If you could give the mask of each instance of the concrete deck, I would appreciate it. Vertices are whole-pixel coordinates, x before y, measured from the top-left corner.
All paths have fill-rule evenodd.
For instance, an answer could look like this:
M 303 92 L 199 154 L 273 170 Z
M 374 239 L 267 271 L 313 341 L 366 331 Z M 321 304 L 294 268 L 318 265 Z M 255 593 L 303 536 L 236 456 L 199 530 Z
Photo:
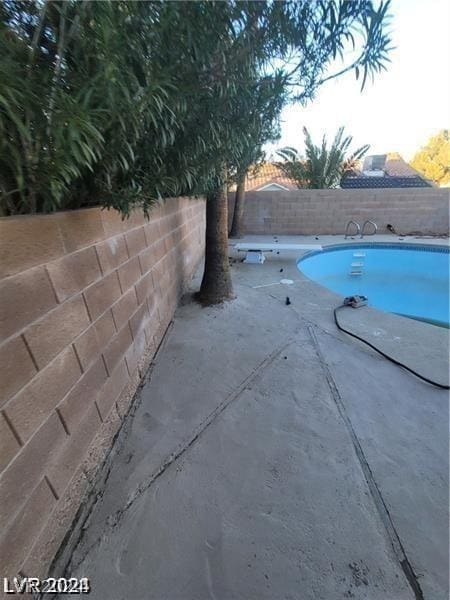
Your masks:
M 189 301 L 180 308 L 137 401 L 136 409 L 120 436 L 108 480 L 86 524 L 67 571 L 68 575 L 90 577 L 93 600 L 158 600 L 337 600 L 348 598 L 363 600 L 448 600 L 448 393 L 426 384 L 336 329 L 331 311 L 342 299 L 307 279 L 296 268 L 297 253 L 269 254 L 265 265 L 232 264 L 236 300 L 215 308 L 203 308 Z M 346 326 L 420 371 L 445 383 L 448 379 L 448 330 L 366 308 L 342 311 L 341 318 Z M 260 287 L 283 278 L 292 278 L 295 284 Z M 305 244 L 312 238 L 298 237 L 294 240 Z

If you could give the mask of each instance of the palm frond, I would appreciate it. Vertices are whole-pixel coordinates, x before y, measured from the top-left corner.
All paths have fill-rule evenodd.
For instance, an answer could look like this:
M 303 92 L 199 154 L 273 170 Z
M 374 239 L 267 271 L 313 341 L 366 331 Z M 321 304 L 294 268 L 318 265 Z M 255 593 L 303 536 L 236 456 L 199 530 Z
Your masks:
M 339 186 L 342 177 L 356 166 L 357 161 L 368 151 L 370 145 L 364 145 L 357 149 L 347 157 L 347 152 L 352 140 L 351 136 L 344 136 L 344 128 L 340 126 L 329 148 L 326 136 L 323 136 L 320 147 L 315 145 L 308 130 L 305 126 L 303 129 L 305 150 L 305 156 L 302 157 L 297 149 L 291 147 L 283 148 L 276 152 L 283 161 L 276 163 L 286 175 L 296 181 L 297 187 L 322 188 L 333 188 Z

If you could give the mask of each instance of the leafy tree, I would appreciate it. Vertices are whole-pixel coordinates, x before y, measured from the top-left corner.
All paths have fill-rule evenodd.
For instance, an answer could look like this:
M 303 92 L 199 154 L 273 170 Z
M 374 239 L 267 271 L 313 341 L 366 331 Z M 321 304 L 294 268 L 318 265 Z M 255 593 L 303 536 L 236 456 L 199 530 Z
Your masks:
M 276 152 L 285 161 L 277 163 L 287 176 L 294 180 L 299 188 L 309 188 L 318 189 L 338 187 L 342 178 L 354 169 L 357 161 L 366 153 L 370 146 L 365 145 L 357 149 L 347 156 L 347 152 L 352 140 L 351 136 L 344 137 L 344 127 L 339 128 L 329 148 L 325 135 L 320 146 L 315 145 L 308 130 L 304 126 L 303 131 L 305 138 L 305 157 L 302 157 L 296 148 L 286 147 Z
M 229 5 L 238 11 L 231 21 L 231 44 L 226 47 L 226 66 L 221 73 L 225 76 L 219 87 L 237 91 L 229 98 L 235 117 L 231 125 L 229 120 L 221 132 L 221 139 L 224 143 L 224 164 L 238 166 L 236 172 L 245 170 L 248 158 L 245 146 L 249 136 L 256 148 L 265 141 L 258 135 L 260 130 L 246 120 L 255 102 L 254 92 L 259 78 L 273 85 L 273 94 L 285 94 L 285 99 L 304 102 L 313 97 L 316 90 L 321 84 L 350 70 L 354 70 L 357 78 L 362 74 L 362 86 L 366 82 L 368 75 L 372 76 L 384 67 L 390 41 L 385 31 L 388 3 L 381 3 L 376 10 L 371 2 L 305 2 L 243 2 Z M 227 255 L 227 232 L 228 221 L 225 188 L 221 187 L 221 193 L 208 195 L 207 218 L 207 240 L 205 271 L 199 296 L 206 303 L 219 302 L 233 295 Z M 344 61 L 346 42 L 350 39 L 359 48 L 354 59 L 335 73 L 327 74 L 330 66 L 339 55 Z M 230 81 L 228 65 L 239 65 L 236 86 Z M 244 70 L 251 75 L 248 86 L 238 73 L 245 66 Z M 221 91 L 218 95 L 216 108 L 220 107 Z M 229 155 L 230 148 L 238 151 Z M 363 35 L 357 42 L 358 32 Z M 276 76 L 279 86 L 273 82 Z
M 278 120 L 279 108 L 275 105 L 267 107 L 267 111 L 262 111 L 258 113 L 259 117 L 255 124 L 255 129 L 251 133 L 247 152 L 243 154 L 239 167 L 234 176 L 236 183 L 235 201 L 230 234 L 230 238 L 238 238 L 243 236 L 243 218 L 245 203 L 245 181 L 250 168 L 255 171 L 265 158 L 265 153 L 262 148 L 262 142 L 273 141 L 279 138 L 280 132 Z M 276 114 L 271 114 L 274 110 Z
M 11 1 L 2 3 L 0 9 L 0 46 L 2 57 L 0 65 L 0 189 L 3 214 L 45 212 L 94 203 L 116 204 L 126 213 L 130 199 L 138 198 L 146 209 L 155 186 L 150 177 L 156 172 L 159 185 L 170 185 L 158 169 L 142 174 L 136 152 L 145 137 L 151 137 L 156 148 L 152 155 L 153 167 L 157 167 L 156 152 L 173 140 L 178 105 L 170 73 L 165 72 L 160 62 L 143 60 L 150 46 L 157 52 L 170 25 L 163 17 L 159 3 L 56 1 L 21 2 Z
M 433 136 L 421 150 L 416 153 L 411 163 L 412 167 L 414 168 L 426 178 L 441 186 L 450 184 L 450 131 L 445 129 L 440 131 L 437 135 Z

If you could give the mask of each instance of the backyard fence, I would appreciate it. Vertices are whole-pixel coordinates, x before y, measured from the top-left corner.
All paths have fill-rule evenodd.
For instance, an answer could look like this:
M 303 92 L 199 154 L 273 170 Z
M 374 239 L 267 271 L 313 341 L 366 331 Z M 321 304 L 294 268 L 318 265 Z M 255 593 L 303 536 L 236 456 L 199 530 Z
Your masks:
M 1 279 L 0 284 L 0 359 L 1 363 L 0 444 L 0 570 L 3 576 L 44 576 L 97 472 L 128 409 L 144 370 L 149 364 L 173 315 L 180 294 L 204 255 L 205 205 L 201 199 L 178 198 L 152 210 L 148 222 L 140 212 L 123 222 L 117 212 L 91 209 L 40 216 L 0 218 Z
M 403 234 L 419 232 L 425 234 L 449 234 L 449 202 L 450 190 L 433 188 L 409 188 L 407 189 L 370 189 L 358 190 L 328 189 L 321 190 L 303 189 L 292 191 L 251 191 L 246 193 L 245 207 L 243 224 L 245 233 L 252 234 L 305 235 L 328 234 L 344 234 L 347 222 L 351 219 L 361 223 L 368 219 L 376 222 L 380 233 L 387 233 L 386 224 L 393 225 L 396 231 Z M 229 193 L 229 206 L 230 228 L 234 205 L 234 193 Z

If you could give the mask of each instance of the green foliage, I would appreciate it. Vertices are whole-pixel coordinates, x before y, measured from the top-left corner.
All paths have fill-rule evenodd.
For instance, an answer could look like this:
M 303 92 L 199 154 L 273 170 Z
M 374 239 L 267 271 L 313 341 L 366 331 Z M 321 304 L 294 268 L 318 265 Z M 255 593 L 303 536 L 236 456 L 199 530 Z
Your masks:
M 146 52 L 148 39 L 152 32 L 151 19 L 156 17 L 158 5 L 151 3 L 49 1 L 43 2 L 8 2 L 1 5 L 0 46 L 2 57 L 0 68 L 1 143 L 0 150 L 0 188 L 2 195 L 2 208 L 5 213 L 49 212 L 53 210 L 103 203 L 106 198 L 124 194 L 124 198 L 140 197 L 145 203 L 146 199 L 139 171 L 135 170 L 136 150 L 144 136 L 151 135 L 159 148 L 174 138 L 174 108 L 178 103 L 172 98 L 171 107 L 165 102 L 171 93 L 174 97 L 173 85 L 162 70 L 156 72 L 153 64 L 138 60 Z
M 350 69 L 364 81 L 384 66 L 390 45 L 386 29 L 388 3 L 382 1 L 376 9 L 371 0 L 338 1 L 290 0 L 275 2 L 199 0 L 195 2 L 52 0 L 4 0 L 0 7 L 0 214 L 47 212 L 96 204 L 116 208 L 126 215 L 135 204 L 147 211 L 152 203 L 169 195 L 207 193 L 222 183 L 226 173 L 236 180 L 259 153 L 264 142 L 276 138 L 281 107 L 289 100 L 309 101 L 320 84 Z M 330 69 L 340 57 L 344 63 L 342 70 L 329 74 Z M 345 64 L 348 46 L 354 46 L 349 64 Z
M 431 137 L 427 144 L 418 152 L 415 155 L 410 165 L 414 168 L 426 178 L 441 186 L 450 185 L 450 134 L 449 130 L 442 130 L 435 136 Z
M 305 139 L 305 157 L 302 157 L 296 148 L 286 147 L 276 152 L 284 161 L 277 164 L 287 176 L 295 180 L 299 188 L 311 188 L 315 189 L 332 188 L 339 186 L 341 180 L 345 175 L 353 170 L 357 162 L 368 150 L 370 145 L 365 145 L 355 150 L 349 156 L 347 153 L 352 140 L 351 136 L 344 137 L 344 127 L 339 128 L 330 147 L 328 147 L 326 136 L 324 135 L 320 146 L 315 145 L 308 130 L 304 126 L 303 131 Z

